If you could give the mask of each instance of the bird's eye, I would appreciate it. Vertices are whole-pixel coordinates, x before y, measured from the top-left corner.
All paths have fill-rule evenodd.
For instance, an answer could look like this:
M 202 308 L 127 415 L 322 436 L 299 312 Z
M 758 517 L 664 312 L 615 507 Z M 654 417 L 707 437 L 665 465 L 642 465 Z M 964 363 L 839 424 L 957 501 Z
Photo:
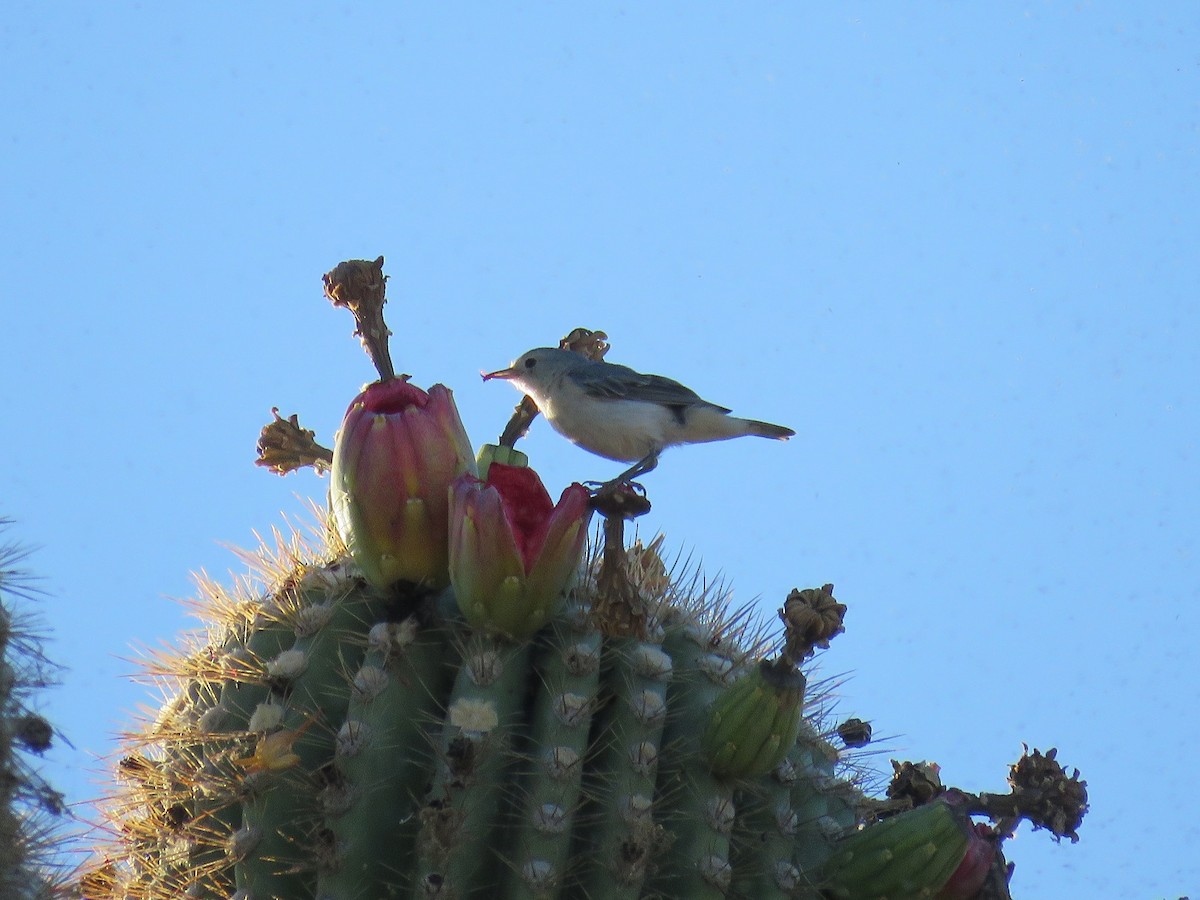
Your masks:
M 536 359 L 530 358 L 531 359 L 526 359 L 524 364 L 527 369 L 530 369 L 534 367 L 536 363 Z

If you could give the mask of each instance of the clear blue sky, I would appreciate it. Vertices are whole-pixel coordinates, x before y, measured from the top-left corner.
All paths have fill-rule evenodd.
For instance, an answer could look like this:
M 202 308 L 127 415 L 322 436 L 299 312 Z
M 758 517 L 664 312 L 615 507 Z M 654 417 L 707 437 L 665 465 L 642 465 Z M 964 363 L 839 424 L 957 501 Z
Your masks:
M 1199 830 L 1190 803 L 1200 736 L 1197 391 L 1200 380 L 1200 6 L 1183 2 L 972 4 L 10 4 L 0 24 L 4 439 L 0 502 L 45 578 L 52 655 L 70 668 L 46 708 L 78 748 L 54 752 L 46 771 L 74 803 L 94 796 L 112 736 L 153 693 L 125 680 L 133 645 L 160 645 L 192 622 L 172 599 L 190 595 L 189 570 L 241 570 L 224 544 L 244 545 L 326 487 L 308 472 L 280 479 L 252 466 L 255 436 L 276 404 L 330 441 L 348 401 L 373 372 L 350 335 L 351 319 L 321 299 L 319 275 L 343 258 L 387 256 L 396 365 L 422 384 L 450 384 L 474 442 L 494 441 L 518 395 L 477 375 L 581 325 L 610 332 L 612 360 L 673 376 L 735 411 L 797 428 L 790 444 L 748 440 L 671 451 L 646 482 L 656 508 L 643 522 L 771 615 L 791 587 L 836 583 L 849 628 L 825 656 L 824 672 L 849 674 L 840 707 L 895 737 L 884 756 L 938 760 L 948 781 L 970 790 L 999 790 L 1022 741 L 1058 752 L 1089 779 L 1093 808 L 1074 847 L 1024 832 L 1009 846 L 1018 898 L 1172 898 L 1200 891 Z M 619 469 L 568 444 L 538 422 L 525 446 L 551 490 Z

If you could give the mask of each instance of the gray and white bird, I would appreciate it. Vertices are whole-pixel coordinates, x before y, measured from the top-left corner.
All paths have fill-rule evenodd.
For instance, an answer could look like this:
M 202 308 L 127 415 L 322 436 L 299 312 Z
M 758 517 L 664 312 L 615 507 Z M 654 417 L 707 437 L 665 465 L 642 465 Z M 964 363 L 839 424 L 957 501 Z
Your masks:
M 551 348 L 537 348 L 522 355 L 508 368 L 482 375 L 485 380 L 504 378 L 533 399 L 552 427 L 570 441 L 602 457 L 636 464 L 609 484 L 618 484 L 654 469 L 660 453 L 668 446 L 724 440 L 750 434 L 784 441 L 795 434 L 792 429 L 760 421 L 731 416 L 731 410 L 706 401 L 684 385 L 660 375 L 643 374 L 625 366 L 592 360 L 571 351 Z

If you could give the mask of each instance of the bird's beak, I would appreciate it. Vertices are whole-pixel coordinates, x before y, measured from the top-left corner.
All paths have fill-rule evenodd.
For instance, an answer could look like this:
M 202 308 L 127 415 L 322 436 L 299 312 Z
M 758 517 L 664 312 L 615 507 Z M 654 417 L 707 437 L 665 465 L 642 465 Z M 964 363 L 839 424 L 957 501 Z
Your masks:
M 480 373 L 484 381 L 498 378 L 501 379 L 511 379 L 517 374 L 517 370 L 510 367 L 508 368 L 488 373 Z

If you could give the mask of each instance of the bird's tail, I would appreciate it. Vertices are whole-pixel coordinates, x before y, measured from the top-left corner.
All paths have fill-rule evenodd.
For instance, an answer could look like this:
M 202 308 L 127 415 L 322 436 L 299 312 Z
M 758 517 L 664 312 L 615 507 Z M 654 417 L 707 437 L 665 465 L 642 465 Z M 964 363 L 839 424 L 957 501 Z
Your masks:
M 786 440 L 795 435 L 795 431 L 789 428 L 756 420 L 744 419 L 747 429 L 747 433 L 777 440 Z

